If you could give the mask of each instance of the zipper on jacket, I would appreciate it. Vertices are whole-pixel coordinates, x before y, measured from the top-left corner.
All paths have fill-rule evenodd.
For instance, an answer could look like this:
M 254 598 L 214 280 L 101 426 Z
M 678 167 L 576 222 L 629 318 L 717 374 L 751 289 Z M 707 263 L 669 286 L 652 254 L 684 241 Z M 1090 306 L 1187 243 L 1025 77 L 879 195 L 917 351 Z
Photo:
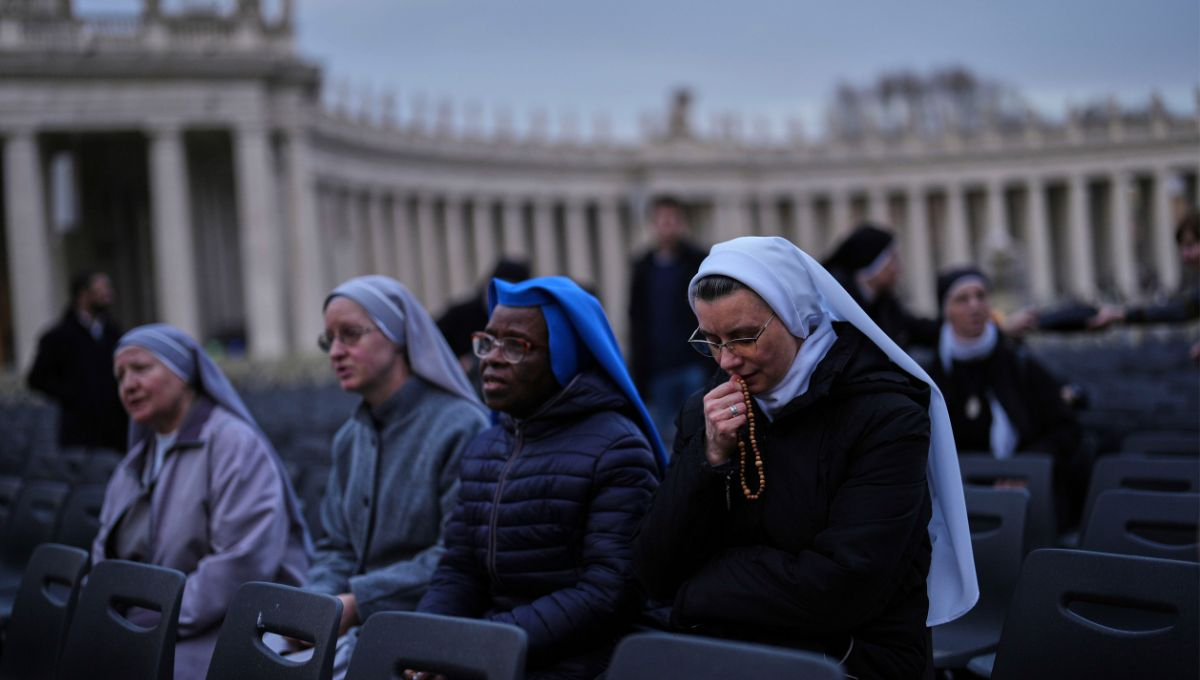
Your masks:
M 506 461 L 498 480 L 496 490 L 493 497 L 491 514 L 489 525 L 487 556 L 487 565 L 491 582 L 495 585 L 498 575 L 496 567 L 496 535 L 498 524 L 498 515 L 503 488 L 508 474 L 523 445 L 523 439 L 524 435 L 521 424 L 516 424 L 514 428 L 515 439 L 512 452 Z

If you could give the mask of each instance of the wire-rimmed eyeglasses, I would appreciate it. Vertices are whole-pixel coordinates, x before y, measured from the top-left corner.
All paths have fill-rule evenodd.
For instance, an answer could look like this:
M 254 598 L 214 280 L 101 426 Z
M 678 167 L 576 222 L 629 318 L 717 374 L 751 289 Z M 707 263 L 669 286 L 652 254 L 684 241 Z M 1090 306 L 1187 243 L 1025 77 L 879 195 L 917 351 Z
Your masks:
M 378 329 L 371 326 L 349 326 L 332 331 L 328 331 L 318 336 L 317 341 L 317 345 L 324 352 L 329 354 L 335 341 L 339 341 L 346 347 L 354 347 L 363 336 Z
M 690 346 L 704 356 L 719 359 L 723 350 L 727 349 L 737 356 L 746 356 L 754 352 L 759 339 L 776 315 L 772 313 L 760 328 L 754 336 L 734 339 L 721 343 L 710 341 L 702 337 L 700 327 L 696 329 L 688 340 Z
M 499 349 L 501 357 L 506 361 L 513 364 L 521 362 L 533 348 L 543 347 L 524 339 L 513 337 L 497 338 L 488 333 L 480 331 L 471 335 L 473 353 L 481 359 L 487 358 L 494 350 Z

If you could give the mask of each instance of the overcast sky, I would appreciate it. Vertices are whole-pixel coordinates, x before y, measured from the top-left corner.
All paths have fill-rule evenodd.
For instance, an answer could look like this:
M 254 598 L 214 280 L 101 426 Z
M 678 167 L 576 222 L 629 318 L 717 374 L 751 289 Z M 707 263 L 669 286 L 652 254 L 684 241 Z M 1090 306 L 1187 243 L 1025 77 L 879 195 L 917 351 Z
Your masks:
M 506 104 L 520 114 L 541 106 L 553 113 L 572 111 L 585 117 L 606 111 L 621 129 L 632 128 L 640 111 L 664 109 L 668 91 L 679 84 L 691 86 L 700 123 L 715 110 L 781 118 L 796 113 L 815 124 L 839 79 L 862 85 L 883 73 L 907 68 L 923 72 L 955 63 L 1015 87 L 1036 104 L 1056 112 L 1065 106 L 1115 95 L 1125 104 L 1144 103 L 1153 89 L 1161 91 L 1172 108 L 1194 111 L 1194 89 L 1200 82 L 1200 2 L 1192 0 L 742 0 L 710 3 L 672 0 L 298 0 L 298 49 L 324 66 L 327 80 L 350 79 L 355 94 L 367 86 L 400 94 L 480 102 L 488 108 Z M 122 0 L 77 0 L 81 6 L 97 6 Z

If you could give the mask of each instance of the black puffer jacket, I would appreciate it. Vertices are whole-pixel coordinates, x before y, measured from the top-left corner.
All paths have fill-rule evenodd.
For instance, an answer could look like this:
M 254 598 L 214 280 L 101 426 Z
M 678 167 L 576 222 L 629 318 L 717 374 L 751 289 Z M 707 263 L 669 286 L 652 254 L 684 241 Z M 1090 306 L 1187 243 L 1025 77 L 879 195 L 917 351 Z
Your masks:
M 893 365 L 881 351 L 849 324 L 835 323 L 838 339 L 813 374 L 808 391 L 788 404 L 772 423 L 755 404 L 758 438 L 765 466 L 766 492 L 757 502 L 745 499 L 740 487 L 735 459 L 715 469 L 705 460 L 702 394 L 694 394 L 681 412 L 673 461 L 635 540 L 634 557 L 638 575 L 652 596 L 673 602 L 671 625 L 678 630 L 816 650 L 840 660 L 850 648 L 844 667 L 857 678 L 919 678 L 929 670 L 926 583 L 931 551 L 927 529 L 931 508 L 925 473 L 931 427 L 927 411 L 929 388 Z
M 520 422 L 502 415 L 500 424 L 481 433 L 468 447 L 462 459 L 460 496 L 446 533 L 446 551 L 418 610 L 427 612 L 486 619 L 517 625 L 528 633 L 530 677 L 594 678 L 606 665 L 614 642 L 627 628 L 641 600 L 630 559 L 632 537 L 658 483 L 657 463 L 645 436 L 629 416 L 626 399 L 606 376 L 591 371 L 579 376 L 534 415 Z

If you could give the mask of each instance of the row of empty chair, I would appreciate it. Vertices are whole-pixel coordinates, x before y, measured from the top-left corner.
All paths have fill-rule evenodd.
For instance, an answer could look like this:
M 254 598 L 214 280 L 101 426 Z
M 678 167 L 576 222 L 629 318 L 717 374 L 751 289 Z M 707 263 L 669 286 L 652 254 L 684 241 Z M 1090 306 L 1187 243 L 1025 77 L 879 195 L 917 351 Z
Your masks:
M 1015 582 L 990 667 L 971 667 L 1000 680 L 1047 677 L 1063 680 L 1144 677 L 1195 678 L 1200 671 L 1200 563 L 1081 550 L 1039 549 L 1028 555 Z M 118 560 L 98 563 L 81 589 L 87 554 L 66 546 L 44 545 L 34 554 L 14 615 L 15 627 L 0 657 L 0 679 L 81 678 L 135 680 L 165 680 L 171 678 L 178 610 L 185 580 L 182 572 Z M 249 583 L 241 587 L 220 631 L 208 677 L 214 680 L 326 680 L 330 678 L 341 604 L 334 598 L 275 584 Z M 406 612 L 374 614 L 364 625 L 347 676 L 348 680 L 394 680 L 406 669 L 419 669 L 457 677 L 515 680 L 524 676 L 527 637 L 521 629 L 503 624 Z M 617 646 L 607 677 L 632 679 L 761 677 L 833 680 L 844 676 L 837 664 L 816 654 L 686 636 L 651 633 L 629 635 Z M 268 632 L 305 640 L 313 646 L 312 656 L 301 662 L 282 657 L 261 641 Z M 157 620 L 132 622 L 123 615 L 132 605 L 157 612 Z M 1004 490 L 998 496 L 1020 499 L 1021 493 Z
M 1034 484 L 1027 488 L 992 488 L 968 485 L 965 490 L 976 568 L 981 593 L 978 605 L 964 617 L 934 629 L 934 660 L 938 669 L 968 668 L 977 675 L 988 676 L 1007 620 L 1011 621 L 1012 598 L 1026 562 L 1030 536 L 1029 525 L 1038 509 L 1033 503 Z M 1189 462 L 1194 466 L 1177 477 L 1191 482 L 1183 493 L 1122 489 L 1122 475 L 1104 472 L 1093 478 L 1093 499 L 1078 546 L 1084 551 L 1125 555 L 1194 563 L 1200 560 L 1200 494 L 1196 493 L 1195 462 L 1169 460 L 1165 463 Z M 1151 470 L 1133 471 L 1133 480 L 1171 481 L 1171 475 L 1154 474 L 1156 459 L 1135 460 Z M 1159 604 L 1172 610 L 1172 599 L 1184 595 L 1167 590 L 1157 592 Z M 1120 602 L 1120 597 L 1100 594 L 1097 601 Z M 1168 465 L 1166 469 L 1178 472 L 1177 465 Z M 968 476 L 969 463 L 964 466 L 964 475 Z M 1112 611 L 1124 615 L 1119 606 Z M 1116 465 L 1114 460 L 1113 470 L 1125 469 Z
M 89 678 L 95 680 L 168 680 L 172 677 L 178 613 L 185 580 L 180 571 L 114 559 L 97 564 L 82 587 L 87 555 L 77 548 L 48 544 L 39 547 L 30 563 L 14 613 L 14 628 L 0 658 L 0 680 L 37 680 L 57 678 Z M 214 680 L 327 680 L 331 675 L 342 603 L 337 598 L 270 583 L 246 583 L 239 590 L 221 628 L 207 678 Z M 401 677 L 404 669 L 435 671 L 453 678 L 516 680 L 524 676 L 527 641 L 523 629 L 504 624 L 407 612 L 374 614 L 362 627 L 347 680 L 390 680 Z M 608 676 L 635 679 L 761 677 L 837 680 L 844 676 L 838 665 L 817 655 L 797 651 L 662 634 L 644 634 L 627 637 L 616 651 Z M 297 638 L 312 645 L 312 656 L 300 661 L 282 657 L 262 642 L 267 633 Z M 125 615 L 133 606 L 156 613 L 155 621 Z

